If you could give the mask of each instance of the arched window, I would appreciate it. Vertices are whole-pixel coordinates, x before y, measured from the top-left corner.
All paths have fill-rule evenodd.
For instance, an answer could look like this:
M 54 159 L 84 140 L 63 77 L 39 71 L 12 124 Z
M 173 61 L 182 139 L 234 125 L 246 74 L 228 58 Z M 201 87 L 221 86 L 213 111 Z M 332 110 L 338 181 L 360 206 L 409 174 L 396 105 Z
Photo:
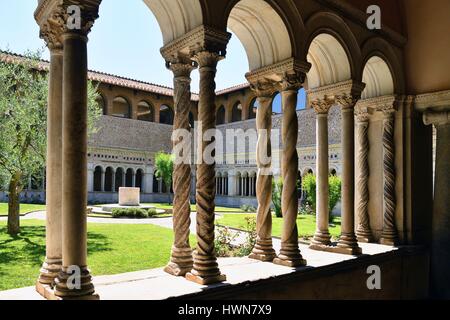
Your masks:
M 131 116 L 131 107 L 127 100 L 125 98 L 121 97 L 116 97 L 113 101 L 113 108 L 112 113 L 111 115 L 115 117 L 126 118 L 130 118 Z
M 232 110 L 232 122 L 235 122 L 242 121 L 242 104 L 238 102 L 239 103 L 235 104 Z
M 330 171 L 330 175 L 335 176 L 337 175 L 337 173 L 336 169 L 332 168 Z
M 225 124 L 225 110 L 224 106 L 222 106 L 217 110 L 216 117 L 216 125 L 220 125 Z
M 149 122 L 153 122 L 154 120 L 154 113 L 153 108 L 150 104 L 145 101 L 141 101 L 138 105 L 138 120 Z
M 125 186 L 128 187 L 133 187 L 133 177 L 134 173 L 133 169 L 127 169 L 126 173 Z
M 115 180 L 115 190 L 116 192 L 120 189 L 118 188 L 121 187 L 125 185 L 124 182 L 124 170 L 122 168 L 118 168 L 116 171 Z
M 110 167 L 108 167 L 105 171 L 105 191 L 109 192 L 113 192 L 113 174 L 114 170 Z
M 257 109 L 259 105 L 258 106 L 258 102 L 257 98 L 254 98 L 250 104 L 249 106 L 248 113 L 248 119 L 255 119 L 256 117 Z
M 94 172 L 94 179 L 93 183 L 94 183 L 93 189 L 95 192 L 99 192 L 103 191 L 102 188 L 102 169 L 100 166 L 96 166 Z
M 159 181 L 156 176 L 155 174 L 153 177 L 153 193 L 158 193 L 160 192 L 159 187 Z
M 135 187 L 141 189 L 141 192 L 143 192 L 142 184 L 143 178 L 143 171 L 140 169 L 139 168 L 136 172 L 135 183 Z
M 172 109 L 168 106 L 166 105 L 162 105 L 160 108 L 160 123 L 169 125 L 173 125 L 173 121 L 174 117 Z
M 107 107 L 105 98 L 100 94 L 99 93 L 96 99 L 96 102 L 98 106 L 98 107 L 102 109 L 103 115 L 107 115 Z

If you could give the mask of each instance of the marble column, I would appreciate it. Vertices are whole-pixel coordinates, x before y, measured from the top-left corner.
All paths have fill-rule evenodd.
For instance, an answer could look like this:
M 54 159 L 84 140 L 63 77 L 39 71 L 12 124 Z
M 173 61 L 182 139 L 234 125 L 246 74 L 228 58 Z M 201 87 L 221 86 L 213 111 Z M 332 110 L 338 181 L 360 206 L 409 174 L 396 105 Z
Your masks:
M 145 172 L 143 182 L 144 180 L 144 193 L 148 194 L 153 193 L 153 171 L 150 169 L 146 169 Z
M 214 246 L 214 232 L 215 228 L 214 224 L 215 198 L 215 163 L 209 164 L 204 157 L 206 150 L 214 149 L 215 141 L 204 141 L 204 133 L 208 130 L 215 129 L 216 116 L 215 111 L 216 88 L 215 79 L 218 61 L 224 58 L 217 53 L 206 51 L 200 51 L 195 54 L 194 59 L 198 63 L 200 78 L 200 88 L 198 110 L 198 118 L 201 125 L 201 130 L 198 130 L 198 155 L 202 157 L 197 166 L 197 179 L 196 192 L 197 214 L 197 248 L 194 253 L 194 263 L 192 271 L 186 275 L 187 279 L 203 285 L 225 281 L 227 277 L 221 273 L 217 264 Z
M 126 170 L 123 170 L 122 172 L 122 176 L 121 187 L 126 187 Z
M 299 89 L 303 83 L 303 79 L 298 78 L 285 77 L 282 81 L 281 86 L 282 108 L 283 113 L 282 124 L 282 139 L 284 147 L 282 153 L 282 175 L 283 179 L 282 200 L 283 225 L 281 239 L 281 247 L 279 255 L 272 261 L 276 264 L 292 267 L 307 265 L 300 252 L 298 242 L 297 217 L 298 213 L 297 179 L 298 165 L 297 143 L 298 135 L 297 99 Z
M 257 237 L 255 245 L 249 257 L 255 259 L 262 261 L 272 261 L 276 256 L 272 241 L 272 216 L 271 212 L 272 194 L 272 184 L 273 174 L 271 169 L 272 161 L 271 133 L 272 125 L 272 98 L 276 88 L 275 83 L 259 83 L 251 87 L 256 92 L 259 106 L 257 111 L 256 120 L 256 124 L 258 135 L 256 160 L 258 169 L 256 184 L 256 194 L 258 203 L 257 214 L 256 229 Z
M 438 111 L 429 110 L 424 113 L 424 122 L 428 125 L 433 124 L 436 128 L 436 146 L 435 169 L 434 192 L 432 225 L 431 268 L 431 291 L 433 298 L 450 299 L 450 287 L 449 289 L 450 278 L 448 271 L 450 267 L 450 202 L 449 190 L 450 180 L 450 152 L 449 148 L 450 142 L 450 108 L 448 107 L 440 107 Z
M 316 113 L 316 189 L 316 231 L 310 246 L 311 249 L 317 249 L 321 250 L 324 246 L 329 246 L 331 243 L 331 236 L 329 232 L 329 179 L 328 181 L 329 171 L 328 130 L 328 114 L 329 110 L 334 103 L 334 99 L 330 99 L 326 98 L 313 101 L 312 105 Z
M 173 140 L 173 145 L 174 149 L 180 147 L 180 153 L 177 152 L 174 166 L 173 181 L 174 196 L 173 207 L 173 219 L 174 241 L 171 252 L 170 261 L 163 271 L 176 276 L 185 276 L 192 269 L 193 265 L 192 251 L 189 241 L 191 219 L 190 218 L 191 162 L 191 139 L 183 139 L 181 140 Z M 167 64 L 174 74 L 174 107 L 175 113 L 173 130 L 181 130 L 185 132 L 190 132 L 189 116 L 191 100 L 191 88 L 190 90 L 191 79 L 190 75 L 195 66 L 190 60 L 186 59 L 185 61 L 176 61 Z
M 136 172 L 133 171 L 132 174 L 132 178 L 131 187 L 136 187 Z
M 41 269 L 37 285 L 38 291 L 43 294 L 41 285 L 51 285 L 61 269 L 62 265 L 62 89 L 63 67 L 63 50 L 61 44 L 49 44 L 50 52 L 50 67 L 48 96 L 47 119 L 47 168 L 46 172 L 47 176 L 46 213 L 46 257 Z M 29 183 L 31 187 L 31 176 Z
M 394 137 L 395 115 L 395 109 L 392 105 L 387 107 L 382 109 L 384 117 L 383 122 L 383 228 L 380 240 L 381 245 L 382 244 L 394 246 L 398 244 L 398 236 L 395 219 L 396 205 L 396 196 L 395 181 L 396 177 L 395 172 L 395 144 Z
M 358 97 L 344 94 L 336 96 L 336 101 L 341 107 L 341 122 L 342 168 L 342 178 L 341 201 L 341 234 L 336 248 L 339 252 L 347 254 L 356 255 L 361 254 L 362 251 L 358 244 L 355 232 L 355 214 L 354 210 L 355 204 L 355 192 L 354 188 L 355 182 L 355 153 L 354 110 Z
M 87 218 L 86 214 L 87 198 L 87 39 L 86 33 L 68 31 L 62 35 L 64 49 L 63 60 L 63 152 L 62 179 L 62 226 L 63 234 L 62 239 L 63 261 L 62 269 L 56 280 L 55 295 L 63 299 L 88 299 L 99 298 L 94 295 L 94 288 L 89 270 L 87 266 Z M 72 287 L 72 276 L 74 272 L 79 275 L 79 287 Z
M 356 136 L 357 140 L 358 152 L 357 164 L 359 173 L 356 182 L 358 190 L 359 196 L 357 200 L 356 207 L 359 223 L 356 232 L 357 237 L 359 242 L 364 242 L 368 243 L 373 241 L 373 237 L 370 226 L 369 214 L 368 210 L 369 196 L 368 181 L 370 172 L 368 158 L 370 145 L 369 144 L 368 132 L 369 128 L 369 115 L 367 110 L 359 110 L 356 112 L 357 124 L 357 131 Z

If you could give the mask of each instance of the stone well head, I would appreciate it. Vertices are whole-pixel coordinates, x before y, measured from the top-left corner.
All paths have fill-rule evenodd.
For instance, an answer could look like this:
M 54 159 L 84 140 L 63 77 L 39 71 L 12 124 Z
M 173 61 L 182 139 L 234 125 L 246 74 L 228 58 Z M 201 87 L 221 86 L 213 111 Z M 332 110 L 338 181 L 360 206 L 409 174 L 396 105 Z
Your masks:
M 120 187 L 119 190 L 119 205 L 122 206 L 139 206 L 140 204 L 140 188 Z

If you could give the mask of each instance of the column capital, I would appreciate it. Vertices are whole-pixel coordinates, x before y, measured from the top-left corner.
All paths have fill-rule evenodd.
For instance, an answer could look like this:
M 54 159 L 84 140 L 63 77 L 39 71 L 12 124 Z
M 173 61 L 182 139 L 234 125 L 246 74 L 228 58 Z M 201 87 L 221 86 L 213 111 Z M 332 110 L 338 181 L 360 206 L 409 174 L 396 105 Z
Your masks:
M 355 111 L 355 116 L 357 120 L 357 122 L 362 123 L 367 123 L 369 120 L 370 116 L 369 112 L 367 108 L 356 108 Z
M 190 76 L 191 72 L 197 67 L 197 63 L 189 59 L 190 60 L 186 60 L 182 59 L 184 60 L 170 61 L 166 61 L 166 67 L 173 72 L 175 81 L 185 80 L 190 82 L 191 81 Z
M 339 105 L 343 109 L 353 109 L 360 98 L 360 95 L 355 95 L 344 93 L 343 94 L 339 94 L 335 96 L 335 103 Z
M 315 111 L 318 114 L 328 114 L 330 108 L 334 105 L 335 101 L 333 97 L 325 96 L 323 98 L 319 98 L 312 101 L 311 102 L 311 106 Z
M 224 58 L 224 57 L 217 53 L 212 51 L 199 51 L 194 54 L 192 59 L 197 63 L 200 69 L 203 68 L 209 68 L 216 69 L 217 65 L 218 62 Z
M 285 72 L 280 83 L 280 87 L 281 91 L 297 91 L 304 86 L 303 85 L 303 84 L 306 78 L 306 73 L 300 70 L 293 70 Z
M 40 37 L 45 40 L 50 49 L 62 47 L 62 34 L 69 33 L 78 34 L 82 36 L 87 36 L 98 17 L 98 11 L 101 0 L 94 0 L 86 1 L 80 4 L 80 1 L 74 0 L 56 1 L 58 0 L 44 0 L 39 2 L 38 8 L 35 12 L 35 19 L 40 27 Z
M 278 90 L 277 82 L 269 79 L 265 79 L 263 80 L 258 80 L 252 83 L 250 83 L 250 87 L 251 89 L 255 94 L 258 98 L 266 97 L 267 98 L 272 98 L 273 96 Z
M 425 125 L 433 125 L 438 126 L 450 124 L 450 112 L 449 110 L 445 111 L 439 111 L 427 110 L 423 115 L 423 120 Z

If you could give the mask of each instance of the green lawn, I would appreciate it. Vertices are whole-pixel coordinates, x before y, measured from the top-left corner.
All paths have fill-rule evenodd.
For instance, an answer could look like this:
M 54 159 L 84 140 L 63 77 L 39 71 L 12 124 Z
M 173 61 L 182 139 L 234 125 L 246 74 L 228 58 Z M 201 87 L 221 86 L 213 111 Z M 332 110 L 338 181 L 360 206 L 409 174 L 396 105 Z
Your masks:
M 316 228 L 315 215 L 299 215 L 297 219 L 297 224 L 299 233 L 299 237 L 306 238 L 311 237 L 314 235 Z M 216 223 L 218 224 L 245 230 L 246 224 L 245 217 L 256 217 L 256 214 L 225 214 L 222 218 L 217 218 Z M 274 216 L 273 216 L 272 230 L 274 236 L 281 237 L 282 224 L 283 220 Z M 330 226 L 329 230 L 331 235 L 336 238 L 340 235 L 340 218 L 336 216 L 335 221 L 335 226 Z
M 160 267 L 164 266 L 169 258 L 173 236 L 172 230 L 152 225 L 99 224 L 88 224 L 88 263 L 92 273 L 96 275 L 116 274 Z M 9 236 L 6 232 L 6 222 L 0 222 L 0 290 L 4 290 L 34 285 L 38 275 L 40 267 L 45 256 L 45 232 L 44 221 L 30 220 L 23 220 L 21 224 L 21 234 L 16 237 Z M 195 239 L 191 236 L 191 243 L 195 244 Z
M 215 208 L 215 212 L 220 213 L 245 213 L 242 209 L 238 208 L 216 206 Z M 142 203 L 142 205 L 146 205 L 153 206 L 158 209 L 168 210 L 172 210 L 174 206 L 168 203 Z M 196 205 L 192 203 L 191 207 L 191 211 L 194 212 L 196 211 Z M 99 205 L 94 205 L 97 207 L 102 207 L 103 205 L 101 204 Z
M 45 210 L 45 205 L 25 204 L 20 204 L 20 214 L 23 215 L 30 212 L 35 211 L 40 211 Z M 7 216 L 8 214 L 8 204 L 6 203 L 0 203 L 0 216 Z

